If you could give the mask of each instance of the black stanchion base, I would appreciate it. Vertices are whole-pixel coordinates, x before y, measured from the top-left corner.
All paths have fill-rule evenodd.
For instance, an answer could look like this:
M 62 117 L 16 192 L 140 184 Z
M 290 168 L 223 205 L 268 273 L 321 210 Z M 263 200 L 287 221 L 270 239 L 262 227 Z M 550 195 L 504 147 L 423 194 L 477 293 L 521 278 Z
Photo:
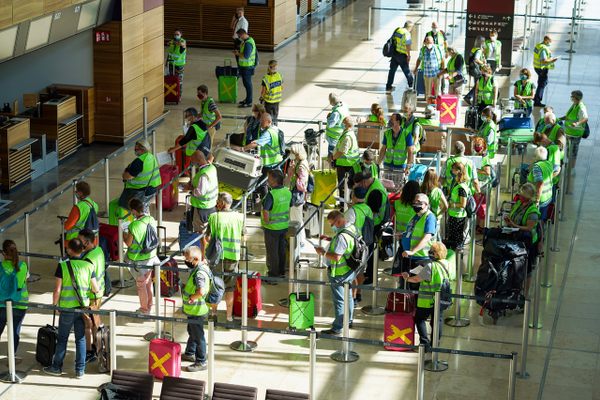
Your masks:
M 131 280 L 124 280 L 122 284 L 120 280 L 114 280 L 116 281 L 112 281 L 111 284 L 113 288 L 121 289 L 128 288 L 134 286 L 134 282 Z
M 257 346 L 257 343 L 252 341 L 246 341 L 246 343 L 245 343 L 241 341 L 235 341 L 230 344 L 230 348 L 233 350 L 243 352 L 251 352 L 255 350 Z
M 22 382 L 27 375 L 25 372 L 21 371 L 16 371 L 14 377 L 14 379 L 8 371 L 0 373 L 0 382 L 9 383 L 22 383 Z
M 359 357 L 359 356 L 356 352 L 352 351 L 345 352 L 340 350 L 335 352 L 330 355 L 330 358 L 335 361 L 345 363 L 349 363 L 358 361 Z
M 538 322 L 538 324 L 529 323 L 529 325 L 528 325 L 530 329 L 542 329 L 543 327 L 543 325 L 542 324 Z
M 38 274 L 32 273 L 32 275 L 31 273 L 27 279 L 27 283 L 31 283 L 39 281 L 41 278 L 40 274 Z
M 362 307 L 361 310 L 365 314 L 374 316 L 381 315 L 385 314 L 385 309 L 382 307 L 375 305 L 369 305 Z
M 442 372 L 447 370 L 448 368 L 448 362 L 443 360 L 437 360 L 439 361 L 435 362 L 432 360 L 426 360 L 424 363 L 424 369 L 431 372 Z
M 452 317 L 446 318 L 444 322 L 445 322 L 446 325 L 453 327 L 465 327 L 470 325 L 470 320 L 467 318 L 457 318 L 453 316 Z
M 155 332 L 149 332 L 143 336 L 144 340 L 149 341 L 160 338 L 164 338 L 169 340 L 173 340 L 172 334 L 169 332 L 164 331 L 162 335 L 158 334 Z
M 278 304 L 283 307 L 289 308 L 289 298 L 283 298 L 279 300 L 278 299 Z
M 462 279 L 464 283 L 465 282 L 472 283 L 476 282 L 476 276 L 474 275 L 463 275 Z
M 530 377 L 529 373 L 525 371 L 526 372 L 520 373 L 522 372 L 517 372 L 516 376 L 521 379 L 528 379 Z

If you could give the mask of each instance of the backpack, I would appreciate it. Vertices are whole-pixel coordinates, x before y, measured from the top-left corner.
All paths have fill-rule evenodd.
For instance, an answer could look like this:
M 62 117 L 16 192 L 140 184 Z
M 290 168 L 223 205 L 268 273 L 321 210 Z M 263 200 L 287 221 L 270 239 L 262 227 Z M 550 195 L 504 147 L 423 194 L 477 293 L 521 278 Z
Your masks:
M 17 279 L 16 270 L 9 274 L 4 269 L 0 267 L 0 301 L 11 301 L 16 302 L 21 300 L 21 294 L 19 289 Z
M 147 223 L 146 229 L 146 233 L 141 244 L 142 249 L 140 253 L 147 254 L 158 248 L 159 244 L 159 240 L 157 231 L 155 227 L 151 223 Z
M 358 274 L 363 273 L 366 268 L 367 263 L 369 256 L 369 250 L 363 238 L 356 236 L 348 230 L 344 229 L 339 233 L 346 233 L 351 236 L 354 240 L 354 249 L 352 253 L 349 257 L 346 257 L 346 262 L 349 267 Z
M 214 275 L 210 269 L 207 268 L 202 270 L 205 272 L 209 278 L 210 282 L 210 290 L 206 296 L 205 301 L 210 304 L 219 304 L 222 299 L 225 292 L 225 286 L 224 282 L 222 278 Z
M 374 241 L 374 222 L 372 218 L 369 218 L 365 215 L 364 223 L 362 229 L 362 233 L 361 231 L 362 238 L 367 246 L 373 245 Z M 358 209 L 354 209 L 355 213 L 356 213 Z
M 95 233 L 99 232 L 99 222 L 97 214 L 95 209 L 92 204 L 88 201 L 84 200 L 89 206 L 90 207 L 90 211 L 88 217 L 85 222 L 84 225 L 84 229 L 88 229 Z
M 466 213 L 468 218 L 471 218 L 476 213 L 477 207 L 476 201 L 472 195 L 467 196 L 467 200 L 465 208 Z
M 284 132 L 280 129 L 278 129 L 278 134 L 279 150 L 280 154 L 285 157 L 286 145 L 285 141 L 285 137 Z
M 315 183 L 313 174 L 309 172 L 308 180 L 306 188 L 308 194 L 309 193 L 313 193 L 315 188 Z
M 468 74 L 476 78 L 477 78 L 481 75 L 480 66 L 476 63 L 475 62 L 475 55 L 477 52 L 470 54 L 468 62 Z
M 393 34 L 384 44 L 382 49 L 382 53 L 384 57 L 392 57 L 395 49 L 394 42 L 393 38 L 394 38 Z
M 447 309 L 453 304 L 452 290 L 449 279 L 449 273 L 443 263 L 437 262 L 443 271 L 443 277 L 442 282 L 440 288 L 441 297 L 440 306 L 440 311 L 443 311 Z

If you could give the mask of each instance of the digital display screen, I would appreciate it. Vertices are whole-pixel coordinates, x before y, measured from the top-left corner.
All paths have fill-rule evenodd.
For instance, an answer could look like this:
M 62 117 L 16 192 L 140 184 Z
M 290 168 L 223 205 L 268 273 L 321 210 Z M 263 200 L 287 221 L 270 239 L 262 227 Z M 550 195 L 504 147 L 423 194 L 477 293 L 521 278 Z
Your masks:
M 30 50 L 46 44 L 47 44 L 49 39 L 50 31 L 52 20 L 52 15 L 48 15 L 38 19 L 30 22 L 26 45 L 25 50 Z
M 100 0 L 95 0 L 88 3 L 81 5 L 80 15 L 79 18 L 77 30 L 79 31 L 88 28 L 95 26 L 97 22 Z
M 13 27 L 0 31 L 0 61 L 7 59 L 12 57 L 14 53 L 15 44 L 18 28 L 18 26 L 13 26 Z

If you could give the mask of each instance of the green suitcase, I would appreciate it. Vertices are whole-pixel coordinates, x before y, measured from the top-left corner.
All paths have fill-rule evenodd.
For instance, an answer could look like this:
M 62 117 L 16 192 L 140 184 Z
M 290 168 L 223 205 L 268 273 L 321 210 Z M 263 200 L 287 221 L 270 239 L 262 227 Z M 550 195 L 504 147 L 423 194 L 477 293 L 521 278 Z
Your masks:
M 512 140 L 512 143 L 529 143 L 533 142 L 534 129 L 526 128 L 519 129 L 511 129 L 500 131 L 500 143 L 507 146 L 509 138 Z
M 314 316 L 315 306 L 313 293 L 305 292 L 298 293 L 294 292 L 289 295 L 289 328 L 297 330 L 305 330 L 314 327 Z
M 449 277 L 450 280 L 452 281 L 456 280 L 456 264 L 457 260 L 456 253 L 451 249 L 447 249 L 447 255 L 446 259 Z
M 226 103 L 237 103 L 237 86 L 238 76 L 218 76 L 218 94 L 219 102 Z

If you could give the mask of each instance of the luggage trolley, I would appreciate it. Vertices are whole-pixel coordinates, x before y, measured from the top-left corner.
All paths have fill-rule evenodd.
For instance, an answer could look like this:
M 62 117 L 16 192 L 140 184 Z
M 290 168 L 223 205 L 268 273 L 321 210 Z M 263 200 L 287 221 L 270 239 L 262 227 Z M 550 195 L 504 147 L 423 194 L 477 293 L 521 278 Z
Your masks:
M 407 176 L 404 170 L 385 170 L 385 169 L 381 171 L 382 180 L 381 178 L 382 183 L 388 192 L 399 192 L 407 181 Z

